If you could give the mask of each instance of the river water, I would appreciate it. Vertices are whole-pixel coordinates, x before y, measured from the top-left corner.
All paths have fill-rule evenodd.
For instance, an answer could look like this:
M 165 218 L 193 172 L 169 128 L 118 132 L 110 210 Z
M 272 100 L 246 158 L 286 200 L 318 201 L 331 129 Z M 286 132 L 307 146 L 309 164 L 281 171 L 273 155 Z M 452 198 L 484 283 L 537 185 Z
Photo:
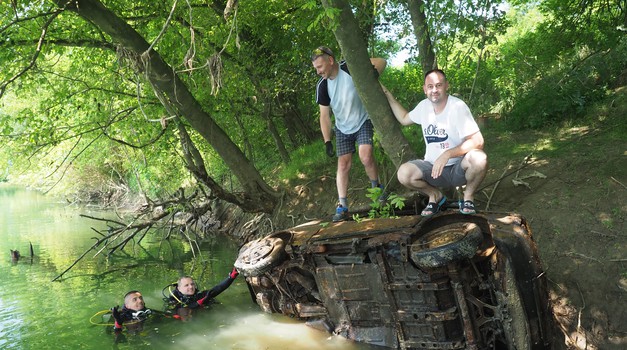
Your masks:
M 130 290 L 139 290 L 143 293 L 147 307 L 157 311 L 164 311 L 163 295 L 168 294 L 167 285 L 174 282 L 182 275 L 191 275 L 196 279 L 201 289 L 209 289 L 226 277 L 237 255 L 237 244 L 224 237 L 216 237 L 202 245 L 200 254 L 194 255 L 186 242 L 179 240 L 162 240 L 159 233 L 148 235 L 139 243 L 129 244 L 123 252 L 108 258 L 91 252 L 59 280 L 51 282 L 94 244 L 95 231 L 105 228 L 104 223 L 79 216 L 84 214 L 96 217 L 106 217 L 114 214 L 69 205 L 56 201 L 37 192 L 0 184 L 0 349 L 239 349 L 243 350 L 322 349 L 366 349 L 367 347 L 312 329 L 301 322 L 279 315 L 266 315 L 253 303 L 243 278 L 239 276 L 233 285 L 215 299 L 219 302 L 195 314 L 189 323 L 166 317 L 153 317 L 147 321 L 143 332 L 136 335 L 123 333 L 117 338 L 112 334 L 108 311 L 113 306 L 123 304 L 123 295 Z M 11 259 L 10 250 L 19 250 L 22 256 L 17 262 Z M 34 255 L 30 255 L 31 243 Z

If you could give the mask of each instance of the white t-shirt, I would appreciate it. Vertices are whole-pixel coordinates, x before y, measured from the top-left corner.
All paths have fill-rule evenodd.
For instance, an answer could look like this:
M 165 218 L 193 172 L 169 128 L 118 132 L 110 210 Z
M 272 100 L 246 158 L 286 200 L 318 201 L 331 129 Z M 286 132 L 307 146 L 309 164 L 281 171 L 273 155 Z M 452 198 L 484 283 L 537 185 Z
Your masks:
M 442 112 L 436 115 L 431 101 L 427 99 L 420 102 L 409 114 L 410 119 L 414 122 L 421 125 L 426 146 L 424 160 L 433 164 L 437 158 L 448 149 L 456 147 L 463 142 L 464 138 L 479 131 L 479 128 L 468 107 L 463 101 L 456 97 L 449 95 L 446 106 Z M 453 165 L 461 161 L 461 157 L 448 159 L 447 165 Z

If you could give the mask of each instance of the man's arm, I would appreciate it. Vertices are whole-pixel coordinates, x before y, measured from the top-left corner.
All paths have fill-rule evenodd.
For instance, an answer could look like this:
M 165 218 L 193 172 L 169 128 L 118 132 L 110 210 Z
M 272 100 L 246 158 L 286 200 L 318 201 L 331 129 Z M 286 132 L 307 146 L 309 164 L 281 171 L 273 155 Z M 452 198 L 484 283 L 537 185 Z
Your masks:
M 451 154 L 451 158 L 454 157 L 459 157 L 463 156 L 472 150 L 477 149 L 483 149 L 484 145 L 484 139 L 482 135 L 481 131 L 478 131 L 466 137 L 465 137 L 464 141 L 458 146 L 448 150 Z
M 394 115 L 401 125 L 410 125 L 414 123 L 409 117 L 407 110 L 398 102 L 387 88 L 382 84 L 381 85 L 384 93 L 389 103 Z
M 320 126 L 323 138 L 325 143 L 331 141 L 332 135 L 332 126 L 330 114 L 331 114 L 331 110 L 329 106 L 319 105 L 320 109 Z
M 207 291 L 200 292 L 199 294 L 202 295 L 202 298 L 196 301 L 189 304 L 188 307 L 191 309 L 197 308 L 214 298 L 220 294 L 228 288 L 239 274 L 237 270 L 234 267 L 227 277 L 217 285 L 211 289 Z
M 432 176 L 434 179 L 440 176 L 449 159 L 457 157 L 462 157 L 472 150 L 477 149 L 483 149 L 484 143 L 484 139 L 480 131 L 478 131 L 466 137 L 462 143 L 455 147 L 448 150 L 440 155 L 436 160 L 433 165 L 432 172 Z
M 381 58 L 371 58 L 370 60 L 372 64 L 375 68 L 379 74 L 379 75 L 382 74 L 385 69 L 387 65 L 387 61 L 385 59 Z

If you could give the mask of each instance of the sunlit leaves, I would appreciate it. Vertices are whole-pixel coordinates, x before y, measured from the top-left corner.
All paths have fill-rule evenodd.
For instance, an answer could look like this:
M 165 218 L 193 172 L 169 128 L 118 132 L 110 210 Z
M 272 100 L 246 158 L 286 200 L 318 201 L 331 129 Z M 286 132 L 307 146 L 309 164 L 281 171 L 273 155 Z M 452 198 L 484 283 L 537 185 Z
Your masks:
M 138 32 L 172 68 L 199 104 L 243 151 L 263 173 L 271 173 L 281 161 L 268 127 L 273 124 L 290 151 L 319 136 L 314 90 L 317 79 L 309 58 L 312 49 L 322 44 L 338 49 L 331 28 L 340 24 L 338 9 L 324 9 L 318 1 L 240 1 L 237 9 L 225 21 L 223 2 L 196 3 L 179 1 L 173 10 L 173 2 L 115 0 L 105 5 Z M 578 89 L 577 85 L 603 84 L 620 69 L 619 51 L 625 46 L 618 40 L 621 13 L 613 1 L 588 0 L 580 2 L 550 0 L 508 2 L 516 15 L 506 17 L 507 3 L 503 1 L 448 0 L 426 2 L 424 7 L 439 66 L 446 69 L 452 83 L 451 92 L 460 94 L 476 113 L 510 111 L 516 106 L 523 106 L 519 115 L 534 115 L 538 123 L 584 106 L 600 90 Z M 184 170 L 178 159 L 176 133 L 168 128 L 161 139 L 154 139 L 162 132 L 161 119 L 171 117 L 156 97 L 152 87 L 108 36 L 73 12 L 67 11 L 60 14 L 46 29 L 40 57 L 30 70 L 10 85 L 0 107 L 0 131 L 3 135 L 25 135 L 11 146 L 32 153 L 52 145 L 63 145 L 70 159 L 91 142 L 98 146 L 82 152 L 83 157 L 74 160 L 73 166 L 78 167 L 101 163 L 127 181 L 152 178 L 167 179 L 167 172 L 182 174 Z M 0 81 L 7 81 L 30 64 L 47 20 L 58 7 L 48 2 L 14 2 L 18 11 L 7 5 L 0 6 L 0 60 L 3 64 Z M 369 45 L 370 52 L 385 57 L 401 49 L 409 49 L 409 62 L 416 62 L 416 42 L 404 1 L 390 1 L 383 10 L 379 6 L 373 19 L 377 37 Z M 389 70 L 381 78 L 387 82 L 397 78 L 390 87 L 400 92 L 397 97 L 412 105 L 422 98 L 420 67 L 411 65 L 395 72 Z M 209 171 L 217 177 L 231 174 L 205 139 L 190 129 L 191 136 L 209 164 Z M 206 63 L 217 56 L 220 62 L 221 88 L 212 92 L 212 74 Z M 351 1 L 354 11 L 371 10 L 383 2 Z M 543 111 L 531 113 L 541 94 L 549 95 L 555 103 L 542 105 Z M 600 65 L 600 52 L 612 58 L 609 64 Z M 299 123 L 303 125 L 300 130 L 292 127 Z M 147 145 L 140 150 L 130 146 Z

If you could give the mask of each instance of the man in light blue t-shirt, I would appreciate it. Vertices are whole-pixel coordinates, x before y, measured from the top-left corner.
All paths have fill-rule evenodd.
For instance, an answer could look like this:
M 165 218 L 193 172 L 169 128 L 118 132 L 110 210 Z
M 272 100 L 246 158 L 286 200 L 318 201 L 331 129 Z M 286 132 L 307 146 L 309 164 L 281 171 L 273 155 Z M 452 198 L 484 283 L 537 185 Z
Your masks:
M 483 149 L 484 139 L 467 105 L 457 97 L 448 95 L 448 82 L 443 71 L 436 69 L 426 73 L 423 89 L 427 99 L 421 101 L 411 112 L 407 112 L 385 87 L 382 87 L 397 120 L 403 125 L 421 124 L 426 148 L 424 160 L 413 160 L 400 165 L 397 176 L 400 182 L 407 187 L 421 192 L 429 197 L 428 204 L 422 212 L 421 216 L 431 216 L 438 212 L 447 199 L 437 187 L 451 187 L 466 184 L 463 201 L 459 209 L 462 214 L 475 214 L 474 194 L 487 173 L 487 157 Z
M 373 187 L 382 187 L 379 181 L 377 168 L 373 153 L 373 127 L 368 114 L 358 94 L 345 61 L 338 62 L 333 53 L 329 48 L 322 46 L 314 50 L 311 57 L 313 66 L 321 77 L 316 86 L 316 101 L 320 107 L 320 125 L 325 144 L 327 156 L 332 157 L 336 154 L 333 152 L 331 111 L 335 118 L 336 152 L 338 159 L 336 183 L 338 194 L 338 205 L 332 221 L 340 221 L 349 218 L 347 197 L 349 174 L 352 162 L 352 154 L 356 152 L 355 143 L 358 143 L 359 156 L 362 163 Z M 379 58 L 371 58 L 371 62 L 379 74 L 386 68 L 386 60 Z

